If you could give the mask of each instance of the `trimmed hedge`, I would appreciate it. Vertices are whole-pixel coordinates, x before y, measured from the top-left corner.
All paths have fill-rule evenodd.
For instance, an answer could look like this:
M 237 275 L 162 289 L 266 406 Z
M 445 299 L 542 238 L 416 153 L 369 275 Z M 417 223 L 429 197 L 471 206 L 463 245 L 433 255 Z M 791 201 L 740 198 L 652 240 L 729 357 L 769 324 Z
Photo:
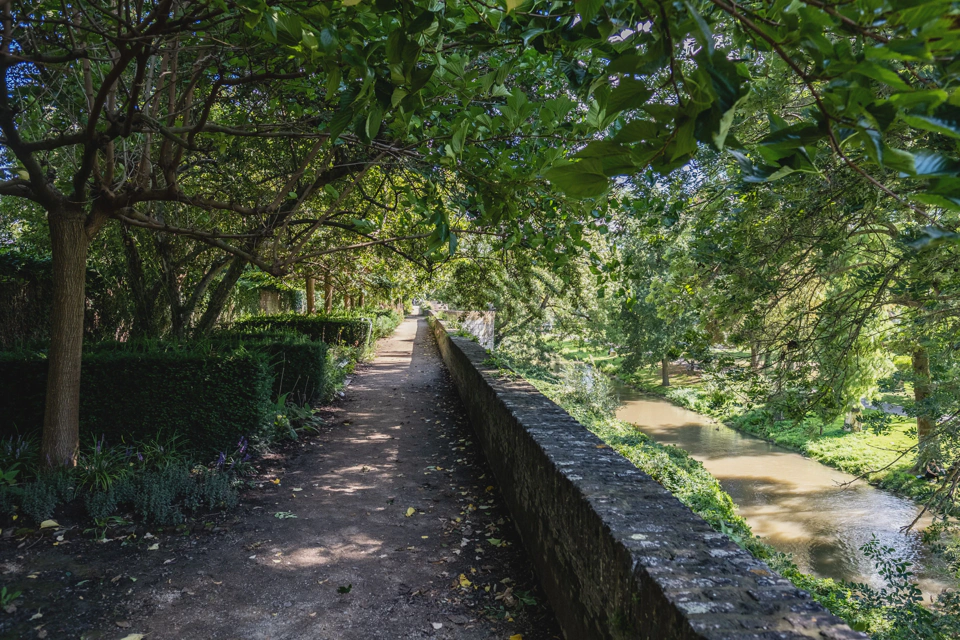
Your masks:
M 103 349 L 83 356 L 80 397 L 80 417 L 81 439 L 102 435 L 111 443 L 151 438 L 157 435 L 178 433 L 194 448 L 200 450 L 222 450 L 233 446 L 240 437 L 257 433 L 269 422 L 271 392 L 274 380 L 268 356 L 264 352 L 239 350 L 228 353 L 201 353 L 182 351 L 129 351 L 121 349 Z M 21 433 L 39 432 L 42 425 L 47 364 L 45 359 L 20 353 L 0 353 L 0 437 Z
M 257 316 L 237 321 L 232 326 L 232 331 L 240 333 L 293 331 L 307 336 L 312 340 L 355 347 L 367 346 L 368 342 L 390 335 L 403 319 L 395 310 L 379 309 L 348 314 L 330 315 L 319 314 L 310 316 L 297 314 L 281 314 L 265 316 Z
M 235 350 L 241 349 L 265 355 L 273 373 L 272 398 L 276 400 L 285 395 L 300 405 L 325 398 L 332 384 L 328 356 L 328 344 L 310 340 L 307 336 L 285 333 L 233 333 L 225 332 L 216 335 L 210 339 L 215 348 Z
M 232 329 L 241 332 L 252 330 L 280 331 L 285 330 L 293 331 L 308 336 L 311 340 L 324 342 L 328 344 L 339 344 L 356 347 L 363 346 L 367 343 L 370 324 L 367 320 L 357 317 L 351 317 L 316 315 L 310 316 L 295 314 L 279 314 L 267 316 L 257 316 L 237 321 L 232 325 Z

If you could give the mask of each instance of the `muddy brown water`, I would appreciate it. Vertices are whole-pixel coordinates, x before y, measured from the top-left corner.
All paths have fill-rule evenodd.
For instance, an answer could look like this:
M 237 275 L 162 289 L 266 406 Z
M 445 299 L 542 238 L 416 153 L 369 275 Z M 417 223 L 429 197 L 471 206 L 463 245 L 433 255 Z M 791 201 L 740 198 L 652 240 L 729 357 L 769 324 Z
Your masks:
M 859 549 L 875 535 L 898 556 L 911 562 L 926 599 L 948 587 L 956 587 L 942 563 L 921 544 L 918 533 L 901 533 L 900 528 L 912 521 L 920 511 L 917 505 L 801 455 L 722 425 L 696 413 L 627 387 L 617 387 L 621 402 L 617 417 L 632 424 L 659 442 L 682 448 L 706 467 L 732 497 L 755 533 L 777 549 L 791 554 L 802 571 L 818 576 L 883 586 L 880 575 Z

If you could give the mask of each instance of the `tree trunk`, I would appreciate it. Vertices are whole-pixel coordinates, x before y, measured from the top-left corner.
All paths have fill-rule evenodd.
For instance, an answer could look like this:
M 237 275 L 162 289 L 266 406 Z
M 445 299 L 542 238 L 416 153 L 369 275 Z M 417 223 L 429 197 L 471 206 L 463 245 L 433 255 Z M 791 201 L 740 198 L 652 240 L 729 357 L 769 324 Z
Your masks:
M 358 307 L 362 309 L 365 305 L 365 295 L 362 291 L 359 295 L 358 303 Z
M 668 358 L 664 356 L 661 361 L 661 366 L 662 386 L 666 387 L 670 386 L 669 373 L 669 362 Z
M 914 375 L 914 399 L 917 405 L 919 412 L 917 416 L 918 452 L 915 468 L 916 472 L 925 472 L 928 466 L 937 465 L 941 459 L 939 444 L 935 431 L 936 420 L 923 405 L 924 401 L 929 398 L 932 393 L 930 378 L 929 356 L 923 347 L 917 347 L 912 354 L 912 367 Z
M 246 265 L 246 260 L 234 255 L 226 272 L 211 294 L 208 304 L 195 330 L 195 335 L 207 335 L 216 324 L 228 300 L 231 293 L 242 275 Z
M 74 465 L 79 444 L 79 401 L 84 320 L 86 264 L 89 240 L 84 223 L 84 217 L 77 212 L 58 212 L 48 214 L 52 253 L 52 286 L 51 329 L 44 419 L 42 435 L 41 458 L 47 466 Z
M 344 304 L 345 310 L 349 311 L 351 308 L 351 299 L 350 295 L 346 294 L 344 296 Z
M 329 270 L 324 276 L 324 307 L 327 314 L 331 313 L 333 308 L 333 284 L 331 275 L 330 275 Z
M 751 344 L 751 370 L 755 371 L 759 370 L 760 366 L 759 349 L 758 344 Z
M 122 242 L 125 252 L 127 271 L 127 278 L 133 301 L 133 309 L 134 315 L 131 335 L 132 339 L 157 336 L 160 331 L 156 308 L 156 302 L 147 284 L 141 255 L 134 238 L 129 232 L 128 226 L 124 224 L 120 226 Z
M 313 275 L 306 276 L 306 313 L 312 316 L 315 312 L 315 284 Z

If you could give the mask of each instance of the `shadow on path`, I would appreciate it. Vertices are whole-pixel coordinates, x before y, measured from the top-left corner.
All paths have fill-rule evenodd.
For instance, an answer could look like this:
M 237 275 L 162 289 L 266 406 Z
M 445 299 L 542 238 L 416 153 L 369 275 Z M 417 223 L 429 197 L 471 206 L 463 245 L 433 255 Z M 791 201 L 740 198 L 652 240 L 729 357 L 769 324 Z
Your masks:
M 411 316 L 380 345 L 376 360 L 359 368 L 345 399 L 327 412 L 331 420 L 318 436 L 302 441 L 278 474 L 280 485 L 268 483 L 245 494 L 235 527 L 219 534 L 160 538 L 160 550 L 148 551 L 145 545 L 117 555 L 117 565 L 99 572 L 137 579 L 103 580 L 104 589 L 123 589 L 123 605 L 103 613 L 98 629 L 84 637 L 119 638 L 134 631 L 150 638 L 300 638 L 321 639 L 420 638 L 507 639 L 518 633 L 526 640 L 560 638 L 552 613 L 546 605 L 479 448 L 425 321 Z M 51 608 L 44 614 L 50 629 L 70 626 Z M 120 617 L 131 626 L 121 629 L 114 625 Z M 45 562 L 57 564 L 47 551 Z

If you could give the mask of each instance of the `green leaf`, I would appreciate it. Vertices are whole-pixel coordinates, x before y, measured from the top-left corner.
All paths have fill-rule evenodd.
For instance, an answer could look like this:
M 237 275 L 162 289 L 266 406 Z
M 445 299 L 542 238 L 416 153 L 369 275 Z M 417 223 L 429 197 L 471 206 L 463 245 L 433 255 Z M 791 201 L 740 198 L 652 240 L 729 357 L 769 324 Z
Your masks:
M 654 92 L 648 88 L 646 82 L 627 77 L 620 77 L 618 86 L 614 88 L 607 102 L 607 113 L 611 114 L 626 110 L 630 110 L 639 108 L 644 105 Z
M 575 6 L 580 15 L 583 24 L 587 24 L 590 23 L 604 5 L 604 0 L 575 0 Z
M 710 56 L 714 53 L 714 41 L 712 31 L 704 19 L 689 2 L 684 1 L 684 5 L 692 17 L 698 29 L 694 32 L 695 38 Z
M 960 234 L 951 232 L 947 232 L 936 227 L 929 226 L 923 229 L 922 234 L 917 240 L 908 244 L 911 248 L 918 251 L 922 249 L 935 246 L 946 243 L 956 243 L 960 242 Z
M 343 132 L 353 119 L 354 113 L 352 110 L 346 109 L 337 112 L 331 120 L 328 129 L 330 135 L 332 140 L 336 140 L 339 135 Z
M 383 111 L 378 105 L 377 107 L 372 108 L 366 119 L 365 130 L 368 138 L 372 140 L 376 137 L 380 130 L 383 117 Z
M 407 28 L 406 32 L 410 35 L 415 35 L 425 30 L 431 26 L 435 20 L 435 14 L 428 10 L 424 10 Z
M 624 125 L 615 135 L 613 141 L 620 143 L 631 143 L 641 141 L 650 141 L 658 138 L 665 130 L 662 125 L 646 120 L 632 120 Z
M 577 198 L 587 198 L 602 195 L 608 187 L 608 178 L 604 175 L 602 164 L 598 159 L 587 159 L 553 168 L 547 171 L 543 176 L 555 186 L 568 195 Z
M 960 107 L 944 104 L 934 110 L 932 114 L 919 113 L 901 114 L 901 118 L 908 124 L 916 128 L 943 134 L 955 138 L 960 138 Z
M 856 66 L 853 71 L 859 74 L 881 82 L 899 91 L 909 91 L 911 88 L 909 84 L 902 80 L 898 74 L 892 70 L 885 67 L 880 64 L 867 61 Z
M 328 28 L 323 28 L 320 33 L 320 45 L 326 53 L 331 53 L 338 47 L 338 40 L 334 32 Z
M 582 150 L 575 154 L 574 158 L 602 158 L 611 155 L 629 155 L 629 149 L 619 143 L 611 141 L 596 141 L 590 143 Z
M 914 170 L 913 174 L 918 177 L 940 177 L 944 176 L 955 177 L 960 176 L 960 162 L 937 153 L 928 151 L 921 151 L 914 154 Z

